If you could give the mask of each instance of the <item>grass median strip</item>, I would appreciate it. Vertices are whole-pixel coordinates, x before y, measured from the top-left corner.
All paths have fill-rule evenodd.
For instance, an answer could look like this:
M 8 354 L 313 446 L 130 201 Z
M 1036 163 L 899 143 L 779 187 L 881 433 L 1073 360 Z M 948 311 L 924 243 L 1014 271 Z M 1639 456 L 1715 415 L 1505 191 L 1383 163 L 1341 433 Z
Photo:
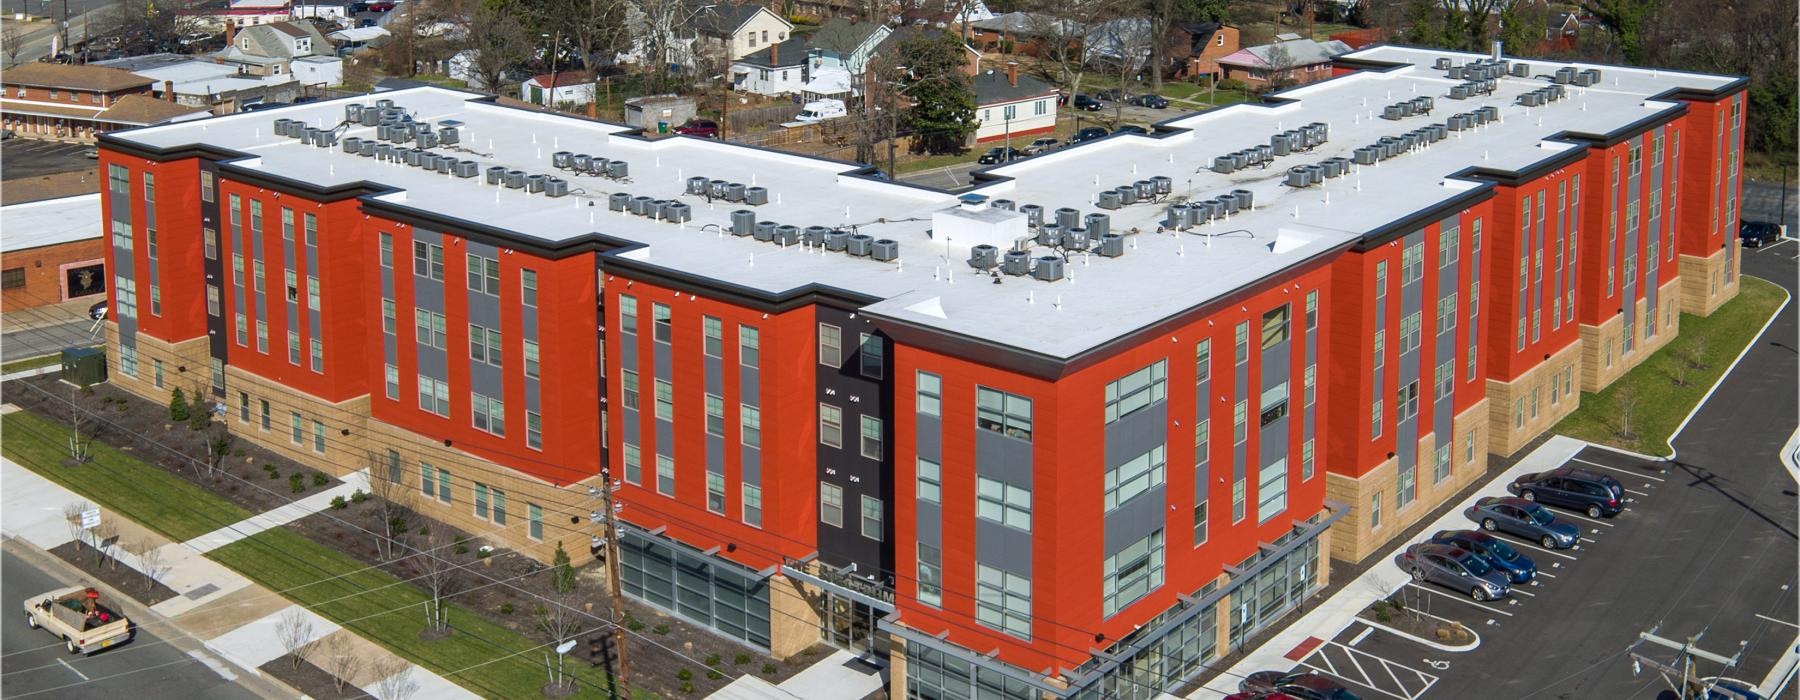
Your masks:
M 6 436 L 0 447 L 7 458 L 66 488 L 87 497 L 101 507 L 142 524 L 175 541 L 184 541 L 251 516 L 250 512 L 184 480 L 97 440 L 90 443 L 91 462 L 80 466 L 65 466 L 72 434 L 68 428 L 22 409 L 0 417 L 0 428 Z
M 1746 345 L 1751 342 L 1787 297 L 1783 289 L 1765 280 L 1742 276 L 1738 296 L 1720 307 L 1709 317 L 1681 314 L 1679 336 L 1601 392 L 1583 395 L 1580 408 L 1553 427 L 1552 432 L 1645 454 L 1662 455 L 1672 451 L 1668 442 L 1676 428 L 1715 384 Z M 1621 420 L 1627 412 L 1630 418 L 1628 427 Z
M 8 374 L 14 372 L 41 368 L 60 364 L 61 354 L 49 354 L 0 364 L 0 374 Z

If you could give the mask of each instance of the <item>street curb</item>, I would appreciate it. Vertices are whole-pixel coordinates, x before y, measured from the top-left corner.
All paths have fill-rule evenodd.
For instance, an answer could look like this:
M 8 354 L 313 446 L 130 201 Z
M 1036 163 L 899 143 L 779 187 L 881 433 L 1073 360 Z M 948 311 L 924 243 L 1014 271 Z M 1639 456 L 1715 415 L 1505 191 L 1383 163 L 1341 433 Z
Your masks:
M 1683 420 L 1666 439 L 1665 443 L 1669 449 L 1667 456 L 1656 458 L 1674 462 L 1678 452 L 1673 444 L 1698 412 L 1703 408 L 1717 390 L 1732 373 L 1740 362 L 1765 334 L 1773 323 L 1792 301 L 1793 297 L 1785 288 L 1774 282 L 1751 275 L 1740 274 L 1740 292 L 1742 278 L 1756 279 L 1775 286 L 1784 296 L 1782 303 L 1774 310 L 1759 330 L 1745 345 L 1708 390 L 1694 406 Z
M 35 566 L 48 570 L 67 581 L 79 581 L 99 589 L 125 611 L 127 618 L 134 620 L 134 626 L 142 626 L 136 620 L 156 623 L 158 632 L 170 647 L 185 653 L 193 662 L 201 662 L 194 652 L 209 651 L 203 642 L 193 635 L 172 618 L 156 613 L 140 601 L 95 578 L 27 540 L 5 534 L 4 539 L 8 550 Z M 259 696 L 273 700 L 285 700 L 307 696 L 279 680 L 257 671 L 253 673 L 239 673 L 231 682 Z M 132 647 L 128 645 L 119 649 L 128 650 Z
M 1378 630 L 1403 638 L 1427 647 L 1450 653 L 1461 653 L 1471 651 L 1480 646 L 1481 640 L 1479 633 L 1465 625 L 1463 628 L 1475 639 L 1466 645 L 1449 645 L 1420 637 L 1359 616 L 1356 621 Z M 1419 611 L 1410 611 L 1406 612 L 1412 612 L 1446 622 L 1455 622 L 1441 617 Z

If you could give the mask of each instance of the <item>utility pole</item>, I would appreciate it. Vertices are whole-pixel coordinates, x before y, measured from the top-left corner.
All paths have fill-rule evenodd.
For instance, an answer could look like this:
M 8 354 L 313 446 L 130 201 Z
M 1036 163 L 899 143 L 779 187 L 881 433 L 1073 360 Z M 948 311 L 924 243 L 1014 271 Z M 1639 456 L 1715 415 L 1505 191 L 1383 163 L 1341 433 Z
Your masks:
M 1697 643 L 1705 634 L 1704 630 L 1681 643 L 1655 635 L 1660 625 L 1647 632 L 1640 633 L 1638 641 L 1632 647 L 1645 642 L 1676 651 L 1680 654 L 1675 665 L 1666 664 L 1634 651 L 1629 654 L 1633 661 L 1633 674 L 1637 674 L 1644 665 L 1659 672 L 1681 700 L 1698 700 L 1706 697 L 1716 682 L 1710 683 L 1703 682 L 1693 674 L 1693 660 L 1697 658 L 1720 664 L 1722 668 L 1715 678 L 1736 667 L 1741 658 L 1745 642 L 1740 641 L 1738 652 L 1729 657 L 1699 649 Z M 1679 676 L 1679 683 L 1671 679 Z
M 607 574 L 612 606 L 614 648 L 617 661 L 617 681 L 629 696 L 629 673 L 626 652 L 625 629 L 625 617 L 622 602 L 623 594 L 619 569 L 622 564 L 619 553 L 616 512 L 621 504 L 615 505 L 613 494 L 613 483 L 609 468 L 603 466 L 600 473 L 601 485 L 598 490 L 601 501 L 600 515 L 604 522 L 603 546 L 605 551 Z M 594 495 L 594 489 L 590 489 L 590 495 Z

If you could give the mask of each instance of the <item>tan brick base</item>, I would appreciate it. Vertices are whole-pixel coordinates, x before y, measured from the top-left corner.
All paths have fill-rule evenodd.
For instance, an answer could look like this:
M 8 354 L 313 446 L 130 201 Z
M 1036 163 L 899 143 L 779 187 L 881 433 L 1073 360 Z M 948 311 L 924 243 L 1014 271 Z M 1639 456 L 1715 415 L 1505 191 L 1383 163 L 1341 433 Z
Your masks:
M 1579 406 L 1580 393 L 1574 385 L 1582 360 L 1582 341 L 1578 340 L 1512 381 L 1487 380 L 1487 394 L 1492 406 L 1489 413 L 1489 451 L 1499 455 L 1510 455 L 1537 437 Z M 1534 418 L 1533 389 L 1538 391 Z
M 1623 354 L 1623 314 L 1617 314 L 1599 326 L 1582 325 L 1580 329 L 1582 348 L 1581 390 L 1589 393 L 1600 391 L 1641 363 L 1679 334 L 1680 320 L 1679 297 L 1683 284 L 1681 277 L 1662 284 L 1657 294 L 1657 309 L 1649 309 L 1642 298 L 1635 303 L 1634 318 L 1639 319 L 1633 330 L 1637 337 L 1631 353 Z M 1645 338 L 1646 322 L 1654 313 L 1655 335 Z
M 1734 268 L 1729 283 L 1724 278 L 1726 250 L 1721 249 L 1706 257 L 1702 257 L 1684 254 L 1680 256 L 1681 302 L 1681 311 L 1702 316 L 1709 316 L 1721 305 L 1735 296 L 1738 290 L 1742 257 L 1742 249 L 1735 250 L 1732 259 Z M 1728 245 L 1737 246 L 1738 242 L 1734 236 Z
M 229 365 L 226 369 L 226 388 L 227 424 L 236 436 L 295 461 L 338 477 L 367 467 L 366 434 L 370 401 L 366 395 L 335 404 Z M 325 447 L 323 451 L 314 451 L 313 421 L 325 424 Z M 298 443 L 293 439 L 292 414 L 300 414 L 301 435 Z M 266 400 L 269 412 L 269 428 L 262 429 L 262 405 Z M 247 421 L 244 407 L 249 406 Z
M 135 376 L 128 376 L 121 370 L 118 327 L 115 321 L 104 323 L 108 382 L 119 388 L 158 404 L 167 405 L 175 388 L 180 387 L 190 398 L 197 390 L 204 395 L 210 388 L 210 357 L 207 338 L 203 336 L 175 343 L 169 343 L 143 333 L 136 334 L 137 367 Z M 162 362 L 162 385 L 157 387 L 157 362 Z
M 1389 459 L 1359 478 L 1327 471 L 1327 498 L 1348 504 L 1351 508 L 1323 537 L 1321 548 L 1336 559 L 1357 563 L 1382 548 L 1396 536 L 1484 473 L 1488 446 L 1489 400 L 1483 400 L 1452 419 L 1451 474 L 1441 482 L 1432 484 L 1437 433 L 1429 434 L 1418 440 L 1418 465 L 1415 471 L 1417 497 L 1403 508 L 1396 509 L 1398 459 Z M 1381 494 L 1380 524 L 1372 523 L 1370 505 L 1375 494 Z M 1465 459 L 1473 444 L 1474 461 Z
M 791 657 L 819 642 L 822 622 L 821 607 L 825 604 L 822 592 L 797 580 L 778 574 L 770 577 L 770 654 L 779 660 Z M 904 672 L 893 674 L 901 679 L 899 687 L 904 691 Z

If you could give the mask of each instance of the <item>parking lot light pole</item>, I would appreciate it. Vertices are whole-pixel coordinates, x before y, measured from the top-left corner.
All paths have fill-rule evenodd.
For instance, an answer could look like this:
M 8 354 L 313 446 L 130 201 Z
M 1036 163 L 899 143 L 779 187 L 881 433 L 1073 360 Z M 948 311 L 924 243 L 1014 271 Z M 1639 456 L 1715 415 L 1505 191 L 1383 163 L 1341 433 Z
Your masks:
M 1655 660 L 1634 651 L 1630 653 L 1633 663 L 1634 674 L 1644 665 L 1658 671 L 1677 693 L 1681 700 L 1697 700 L 1708 696 L 1714 683 L 1704 683 L 1693 677 L 1693 659 L 1697 658 L 1721 664 L 1723 668 L 1715 677 L 1721 677 L 1741 660 L 1744 642 L 1740 642 L 1739 652 L 1729 657 L 1706 651 L 1696 646 L 1698 641 L 1705 635 L 1704 631 L 1681 643 L 1655 635 L 1657 628 L 1639 634 L 1639 643 L 1646 642 L 1679 652 L 1679 668 Z M 1674 676 L 1680 676 L 1679 684 L 1670 679 Z

